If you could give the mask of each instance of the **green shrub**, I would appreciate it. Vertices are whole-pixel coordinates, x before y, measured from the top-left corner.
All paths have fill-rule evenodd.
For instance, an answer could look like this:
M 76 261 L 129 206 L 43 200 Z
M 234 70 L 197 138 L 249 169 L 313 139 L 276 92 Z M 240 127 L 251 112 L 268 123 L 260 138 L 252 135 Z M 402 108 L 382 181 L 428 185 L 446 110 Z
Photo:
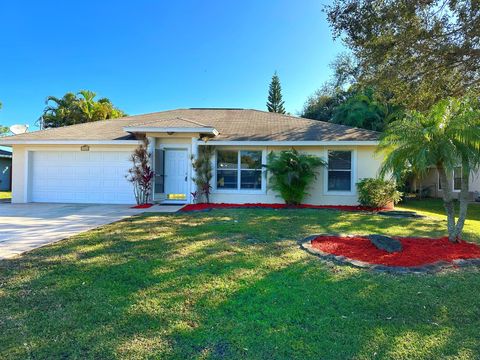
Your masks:
M 402 193 L 397 190 L 395 182 L 386 180 L 379 178 L 365 178 L 358 182 L 357 185 L 359 196 L 359 203 L 364 206 L 375 208 L 381 208 L 391 203 L 398 203 L 401 199 Z
M 288 205 L 299 205 L 307 194 L 306 190 L 316 177 L 317 169 L 321 166 L 326 166 L 325 160 L 312 155 L 302 154 L 294 149 L 275 153 L 271 152 L 268 157 L 268 163 L 266 167 L 271 174 L 269 182 L 270 188 L 280 193 L 280 195 Z

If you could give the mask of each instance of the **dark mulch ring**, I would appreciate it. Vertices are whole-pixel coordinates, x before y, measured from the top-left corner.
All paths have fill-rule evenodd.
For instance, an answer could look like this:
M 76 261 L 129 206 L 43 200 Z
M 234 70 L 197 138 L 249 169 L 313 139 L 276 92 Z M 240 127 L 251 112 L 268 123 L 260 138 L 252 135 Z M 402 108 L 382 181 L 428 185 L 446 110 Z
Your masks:
M 379 249 L 365 236 L 317 235 L 306 237 L 302 242 L 301 247 L 310 253 L 318 256 L 322 259 L 341 264 L 348 264 L 357 267 L 380 271 L 400 274 L 411 273 L 434 273 L 446 268 L 457 267 L 464 267 L 473 265 L 480 266 L 480 246 L 463 241 L 459 243 L 452 243 L 446 238 L 406 238 L 394 237 L 402 244 L 402 251 L 391 253 Z
M 345 211 L 364 211 L 369 212 L 388 211 L 388 208 L 381 208 L 379 209 L 361 206 L 335 205 L 318 205 L 304 204 L 296 206 L 286 205 L 288 204 L 273 203 L 275 204 L 257 203 L 234 204 L 228 203 L 202 203 L 198 204 L 189 204 L 180 209 L 181 212 L 202 211 L 208 211 L 212 209 L 225 209 L 248 208 L 278 209 L 329 209 Z
M 379 216 L 380 215 L 398 218 L 425 218 L 425 216 L 423 215 L 417 214 L 416 212 L 412 211 L 389 210 L 385 211 L 381 210 L 383 211 L 378 211 Z

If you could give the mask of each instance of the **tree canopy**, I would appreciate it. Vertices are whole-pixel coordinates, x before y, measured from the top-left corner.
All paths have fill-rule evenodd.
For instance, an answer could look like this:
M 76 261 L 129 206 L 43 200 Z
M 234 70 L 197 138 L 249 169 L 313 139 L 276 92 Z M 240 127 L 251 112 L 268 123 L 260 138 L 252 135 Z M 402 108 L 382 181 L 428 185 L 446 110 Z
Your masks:
M 382 93 L 392 94 L 395 102 L 405 104 L 409 109 L 425 110 L 440 100 L 450 96 L 459 97 L 473 89 L 480 90 L 480 6 L 478 1 L 464 0 L 432 0 L 428 1 L 400 0 L 337 0 L 325 9 L 335 37 L 340 37 L 351 51 L 355 60 L 354 72 L 361 85 L 373 85 Z
M 278 113 L 285 114 L 284 102 L 282 98 L 282 91 L 279 77 L 276 71 L 272 77 L 271 82 L 269 86 L 269 90 L 268 99 L 266 105 L 269 112 L 273 112 Z
M 394 105 L 384 100 L 385 98 L 379 97 L 377 93 L 370 87 L 365 89 L 350 89 L 345 97 L 345 101 L 339 104 L 335 107 L 331 121 L 334 123 L 377 131 L 383 131 L 386 126 L 394 119 L 401 115 L 402 110 L 401 106 Z
M 52 96 L 47 97 L 46 102 L 46 106 L 39 120 L 41 128 L 59 127 L 102 120 L 118 118 L 126 115 L 123 111 L 115 107 L 108 98 L 101 98 L 95 101 L 96 93 L 86 90 L 82 90 L 76 94 L 70 92 L 59 98 Z
M 331 122 L 344 125 L 363 128 L 376 131 L 383 131 L 386 125 L 402 114 L 402 107 L 388 102 L 385 96 L 378 96 L 377 92 L 372 88 L 360 88 L 354 85 L 347 90 L 343 90 L 340 88 L 333 89 L 326 86 L 307 99 L 301 114 L 302 117 L 318 120 Z

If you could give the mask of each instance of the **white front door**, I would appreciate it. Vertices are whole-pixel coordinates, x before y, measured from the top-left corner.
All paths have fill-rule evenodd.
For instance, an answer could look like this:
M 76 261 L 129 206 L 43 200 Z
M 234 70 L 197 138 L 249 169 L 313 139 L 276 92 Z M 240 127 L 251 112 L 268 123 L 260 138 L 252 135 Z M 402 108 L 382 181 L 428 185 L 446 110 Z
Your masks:
M 165 193 L 167 201 L 182 202 L 186 202 L 188 198 L 188 154 L 186 149 L 165 149 L 165 169 L 164 173 L 165 183 Z

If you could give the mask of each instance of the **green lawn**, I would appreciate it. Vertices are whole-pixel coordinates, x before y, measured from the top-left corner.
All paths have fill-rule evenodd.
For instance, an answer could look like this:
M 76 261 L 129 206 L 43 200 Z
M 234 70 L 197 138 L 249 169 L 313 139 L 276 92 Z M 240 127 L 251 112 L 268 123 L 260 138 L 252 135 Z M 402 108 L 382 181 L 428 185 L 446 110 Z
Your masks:
M 314 233 L 382 233 L 394 235 L 440 236 L 445 233 L 444 221 L 436 218 L 416 220 L 387 218 L 377 215 L 320 210 L 237 210 L 136 217 L 98 229 L 32 252 L 16 259 L 0 262 L 0 359 L 87 358 L 232 359 L 477 359 L 480 352 L 480 270 L 471 268 L 460 271 L 446 271 L 436 275 L 415 275 L 395 276 L 327 264 L 299 249 L 297 240 Z M 467 239 L 480 243 L 480 233 L 473 230 L 480 219 L 476 208 L 475 217 L 468 225 Z M 426 208 L 435 213 L 434 204 Z
M 1 191 L 0 192 L 0 199 L 10 199 L 11 197 L 11 192 Z
M 398 207 L 403 210 L 414 210 L 421 214 L 446 222 L 445 208 L 441 199 L 431 199 L 427 200 L 410 200 L 399 205 Z M 465 226 L 465 238 L 475 240 L 476 236 L 474 235 L 480 236 L 480 203 L 471 203 L 468 208 L 467 219 Z M 458 202 L 456 208 L 458 213 Z

